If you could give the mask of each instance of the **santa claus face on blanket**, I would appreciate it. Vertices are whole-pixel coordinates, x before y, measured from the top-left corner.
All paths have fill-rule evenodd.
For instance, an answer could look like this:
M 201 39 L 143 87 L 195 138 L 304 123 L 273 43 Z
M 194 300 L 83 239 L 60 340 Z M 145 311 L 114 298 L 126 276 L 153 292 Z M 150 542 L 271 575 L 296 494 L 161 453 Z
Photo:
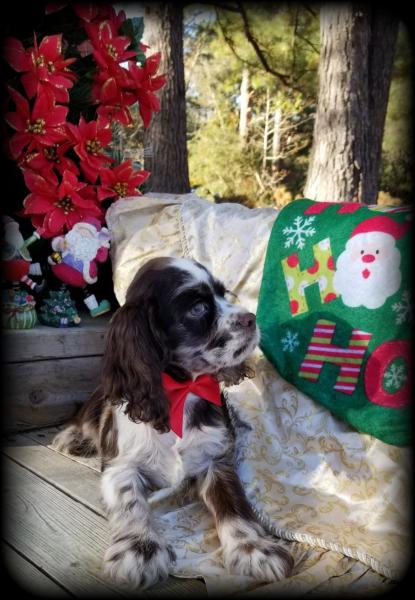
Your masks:
M 383 220 L 388 217 L 375 217 L 360 225 L 352 234 L 346 245 L 345 250 L 338 256 L 333 282 L 333 286 L 346 306 L 354 307 L 363 306 L 370 309 L 376 309 L 383 305 L 388 298 L 400 289 L 401 279 L 401 273 L 400 269 L 401 255 L 394 241 L 403 234 L 403 229 L 394 228 L 388 228 L 389 224 Z

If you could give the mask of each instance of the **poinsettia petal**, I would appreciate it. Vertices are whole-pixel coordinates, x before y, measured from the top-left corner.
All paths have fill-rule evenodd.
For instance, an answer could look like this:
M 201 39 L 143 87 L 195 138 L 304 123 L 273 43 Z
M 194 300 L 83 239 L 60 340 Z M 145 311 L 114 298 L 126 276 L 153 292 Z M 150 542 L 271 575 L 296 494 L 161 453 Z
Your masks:
M 39 46 L 39 52 L 44 55 L 45 59 L 48 61 L 53 61 L 61 54 L 62 50 L 62 34 L 57 34 L 44 37 L 41 42 Z
M 29 103 L 25 97 L 23 96 L 13 88 L 11 86 L 7 86 L 8 92 L 11 98 L 14 102 L 16 106 L 17 111 L 20 112 L 27 119 L 30 115 L 30 110 Z
M 55 196 L 56 188 L 58 181 L 56 177 L 52 172 L 48 174 L 47 178 L 44 176 L 30 169 L 24 169 L 22 170 L 26 186 L 30 191 L 38 193 L 42 195 L 51 197 Z
M 66 170 L 73 172 L 76 176 L 78 176 L 80 172 L 78 168 L 74 162 L 70 159 L 66 157 L 61 157 L 60 161 L 60 165 L 56 165 L 57 169 L 62 173 Z
M 16 132 L 12 137 L 9 142 L 9 149 L 12 156 L 14 160 L 17 160 L 20 156 L 23 150 L 29 143 L 31 139 L 30 135 L 26 133 L 20 132 Z
M 112 29 L 109 21 L 103 21 L 99 24 L 98 29 L 98 34 L 101 41 L 106 45 L 112 42 L 114 42 Z
M 24 201 L 24 206 L 25 214 L 44 214 L 48 212 L 53 208 L 53 204 L 49 198 L 35 194 L 29 194 Z
M 100 210 L 95 203 L 96 202 L 89 197 L 84 197 L 80 194 L 75 193 L 70 196 L 72 200 L 78 211 L 78 208 L 81 212 L 84 210 L 93 212 L 100 211 Z
M 147 180 L 150 175 L 150 172 L 145 170 L 139 170 L 141 171 L 136 171 L 132 178 L 131 179 L 131 183 L 135 186 L 133 187 L 137 187 Z
M 149 126 L 151 119 L 152 111 L 145 105 L 140 102 L 139 107 L 139 112 L 142 119 L 144 128 L 146 128 Z
M 85 176 L 90 183 L 95 183 L 97 179 L 98 175 L 98 171 L 97 169 L 92 167 L 85 162 L 81 162 L 80 166 Z
M 122 55 L 122 61 L 124 62 L 131 59 L 132 58 L 136 57 L 137 53 L 137 51 L 129 50 L 131 51 L 124 51 Z M 128 45 L 131 43 L 129 40 Z
M 34 215 L 30 215 L 31 220 L 33 225 L 38 232 L 42 235 L 41 231 L 38 230 L 43 230 L 43 225 L 45 217 L 44 215 L 38 215 L 32 214 Z
M 112 132 L 110 128 L 102 128 L 99 132 L 98 136 L 97 137 L 103 148 L 104 148 L 109 145 L 112 139 Z
M 121 124 L 126 125 L 130 125 L 134 122 L 133 121 L 130 111 L 126 108 L 125 107 L 121 107 L 113 116 L 113 118 L 120 122 Z
M 98 8 L 96 4 L 87 2 L 89 3 L 73 3 L 72 8 L 79 18 L 88 22 L 92 21 L 98 14 Z
M 41 118 L 46 119 L 50 112 L 54 104 L 54 96 L 50 93 L 50 89 L 47 87 L 42 87 L 39 94 L 36 97 L 32 112 L 31 119 L 32 121 Z
M 31 67 L 29 58 L 23 45 L 21 41 L 15 38 L 11 37 L 7 37 L 4 41 L 3 50 L 3 57 L 10 66 L 17 72 L 23 72 L 29 70 Z
M 98 186 L 97 189 L 97 198 L 99 202 L 101 202 L 105 199 L 111 197 L 115 197 L 119 194 L 109 187 L 105 186 Z M 101 179 L 102 181 L 102 176 Z
M 163 86 L 164 86 L 167 81 L 167 77 L 165 75 L 161 75 L 151 79 L 151 89 L 155 91 L 159 89 Z
M 69 101 L 69 94 L 66 88 L 62 87 L 57 87 L 53 86 L 52 88 L 56 103 L 68 103 Z M 44 87 L 45 84 L 41 84 L 39 81 L 39 88 Z M 48 82 L 47 85 L 51 85 Z
M 69 230 L 73 228 L 74 225 L 82 220 L 82 216 L 79 212 L 75 211 L 73 211 L 67 214 L 66 217 L 66 223 L 68 227 Z
M 158 52 L 146 58 L 145 67 L 146 72 L 151 75 L 155 74 L 158 70 L 161 58 L 161 54 L 162 53 Z
M 19 112 L 9 112 L 4 115 L 4 119 L 7 124 L 14 129 L 18 131 L 24 132 L 26 127 L 26 121 Z
M 47 124 L 52 127 L 56 127 L 65 123 L 69 108 L 66 106 L 55 105 L 49 112 L 47 116 Z
M 45 223 L 48 229 L 56 235 L 63 232 L 64 227 L 66 223 L 66 216 L 61 208 L 56 208 L 50 212 L 45 219 Z
M 116 97 L 118 93 L 118 87 L 114 78 L 112 77 L 106 81 L 101 88 L 100 99 L 102 103 L 109 103 L 112 99 Z
M 34 76 L 33 72 L 29 71 L 21 76 L 21 82 L 24 88 L 26 94 L 29 99 L 33 98 L 37 94 L 38 79 Z

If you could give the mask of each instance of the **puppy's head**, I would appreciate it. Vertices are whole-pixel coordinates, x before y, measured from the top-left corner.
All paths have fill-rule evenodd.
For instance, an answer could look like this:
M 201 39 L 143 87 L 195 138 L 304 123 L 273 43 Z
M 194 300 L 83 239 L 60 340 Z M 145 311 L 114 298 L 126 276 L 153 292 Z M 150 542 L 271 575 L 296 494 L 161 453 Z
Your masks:
M 125 303 L 112 318 L 104 358 L 103 379 L 104 393 L 112 402 L 119 403 L 126 402 L 126 411 L 133 420 L 150 422 L 161 431 L 168 430 L 168 404 L 163 393 L 161 383 L 161 371 L 167 371 L 177 378 L 194 377 L 201 373 L 210 373 L 229 383 L 235 383 L 249 373 L 244 364 L 245 358 L 253 351 L 259 340 L 259 336 L 254 315 L 246 310 L 229 302 L 224 285 L 216 279 L 200 263 L 185 259 L 159 258 L 148 261 L 137 273 L 128 289 Z

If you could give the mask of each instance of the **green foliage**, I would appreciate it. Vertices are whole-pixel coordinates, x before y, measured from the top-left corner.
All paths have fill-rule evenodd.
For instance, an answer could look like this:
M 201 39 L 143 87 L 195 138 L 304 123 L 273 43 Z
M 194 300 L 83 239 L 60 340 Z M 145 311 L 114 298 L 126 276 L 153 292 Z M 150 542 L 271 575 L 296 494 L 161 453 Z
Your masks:
M 296 4 L 244 4 L 250 34 L 259 47 L 271 73 L 266 71 L 247 35 L 242 15 L 225 9 L 211 9 L 192 6 L 187 9 L 185 24 L 185 61 L 187 84 L 188 147 L 191 184 L 202 195 L 218 201 L 238 199 L 250 205 L 279 205 L 302 195 L 307 172 L 313 132 L 314 116 L 317 100 L 319 49 L 319 10 Z M 385 127 L 379 188 L 389 195 L 408 202 L 412 193 L 412 96 L 411 92 L 413 67 L 412 49 L 407 31 L 401 26 L 398 40 Z M 238 134 L 242 72 L 245 66 L 249 71 L 249 105 L 247 138 L 243 141 Z M 276 109 L 281 111 L 278 156 L 272 161 L 272 131 L 268 137 L 267 160 L 264 161 L 264 129 L 268 111 L 269 128 L 273 126 L 273 116 Z
M 195 9 L 188 9 L 185 42 L 185 61 L 187 80 L 187 98 L 189 166 L 191 183 L 201 195 L 217 200 L 238 200 L 250 205 L 272 205 L 299 195 L 304 184 L 312 135 L 318 62 L 319 26 L 318 18 L 296 6 L 286 5 L 259 5 L 245 9 L 251 35 L 262 51 L 271 73 L 265 70 L 244 30 L 242 15 L 223 10 L 198 12 L 195 20 Z M 249 98 L 248 129 L 245 137 L 240 136 L 239 127 L 242 72 L 245 67 L 249 72 Z M 277 134 L 273 134 L 274 116 L 278 109 L 280 118 Z M 278 153 L 273 157 L 273 135 L 278 135 Z M 268 149 L 264 152 L 264 139 Z
M 389 196 L 397 198 L 407 203 L 411 202 L 413 198 L 413 156 L 405 150 L 389 152 L 385 150 L 382 155 L 381 172 L 379 187 L 383 192 L 387 192 Z
M 413 119 L 412 115 L 413 109 L 413 80 L 413 49 L 408 32 L 405 27 L 401 26 L 399 31 L 387 112 L 384 132 L 379 189 L 394 198 L 398 198 L 405 202 L 411 202 L 413 197 L 413 168 L 414 164 L 412 131 Z
M 144 30 L 144 19 L 141 17 L 134 17 L 130 18 L 127 18 L 121 26 L 120 29 L 120 34 L 124 35 L 131 38 L 132 42 L 129 48 L 133 50 L 137 51 L 137 61 L 144 65 L 145 61 L 145 54 L 140 47 L 140 45 Z

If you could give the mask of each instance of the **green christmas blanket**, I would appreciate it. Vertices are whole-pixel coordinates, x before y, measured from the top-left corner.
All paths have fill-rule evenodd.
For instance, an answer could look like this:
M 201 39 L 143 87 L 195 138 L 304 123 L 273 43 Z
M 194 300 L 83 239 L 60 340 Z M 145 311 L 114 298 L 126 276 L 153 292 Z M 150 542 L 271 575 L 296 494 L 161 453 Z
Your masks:
M 371 434 L 387 443 L 402 446 L 410 443 L 411 425 L 409 401 L 411 397 L 411 298 L 411 245 L 412 212 L 406 207 L 389 208 L 351 203 L 322 203 L 305 199 L 292 202 L 282 210 L 274 224 L 268 244 L 260 292 L 257 317 L 261 333 L 261 346 L 266 356 L 284 378 L 360 431 Z

